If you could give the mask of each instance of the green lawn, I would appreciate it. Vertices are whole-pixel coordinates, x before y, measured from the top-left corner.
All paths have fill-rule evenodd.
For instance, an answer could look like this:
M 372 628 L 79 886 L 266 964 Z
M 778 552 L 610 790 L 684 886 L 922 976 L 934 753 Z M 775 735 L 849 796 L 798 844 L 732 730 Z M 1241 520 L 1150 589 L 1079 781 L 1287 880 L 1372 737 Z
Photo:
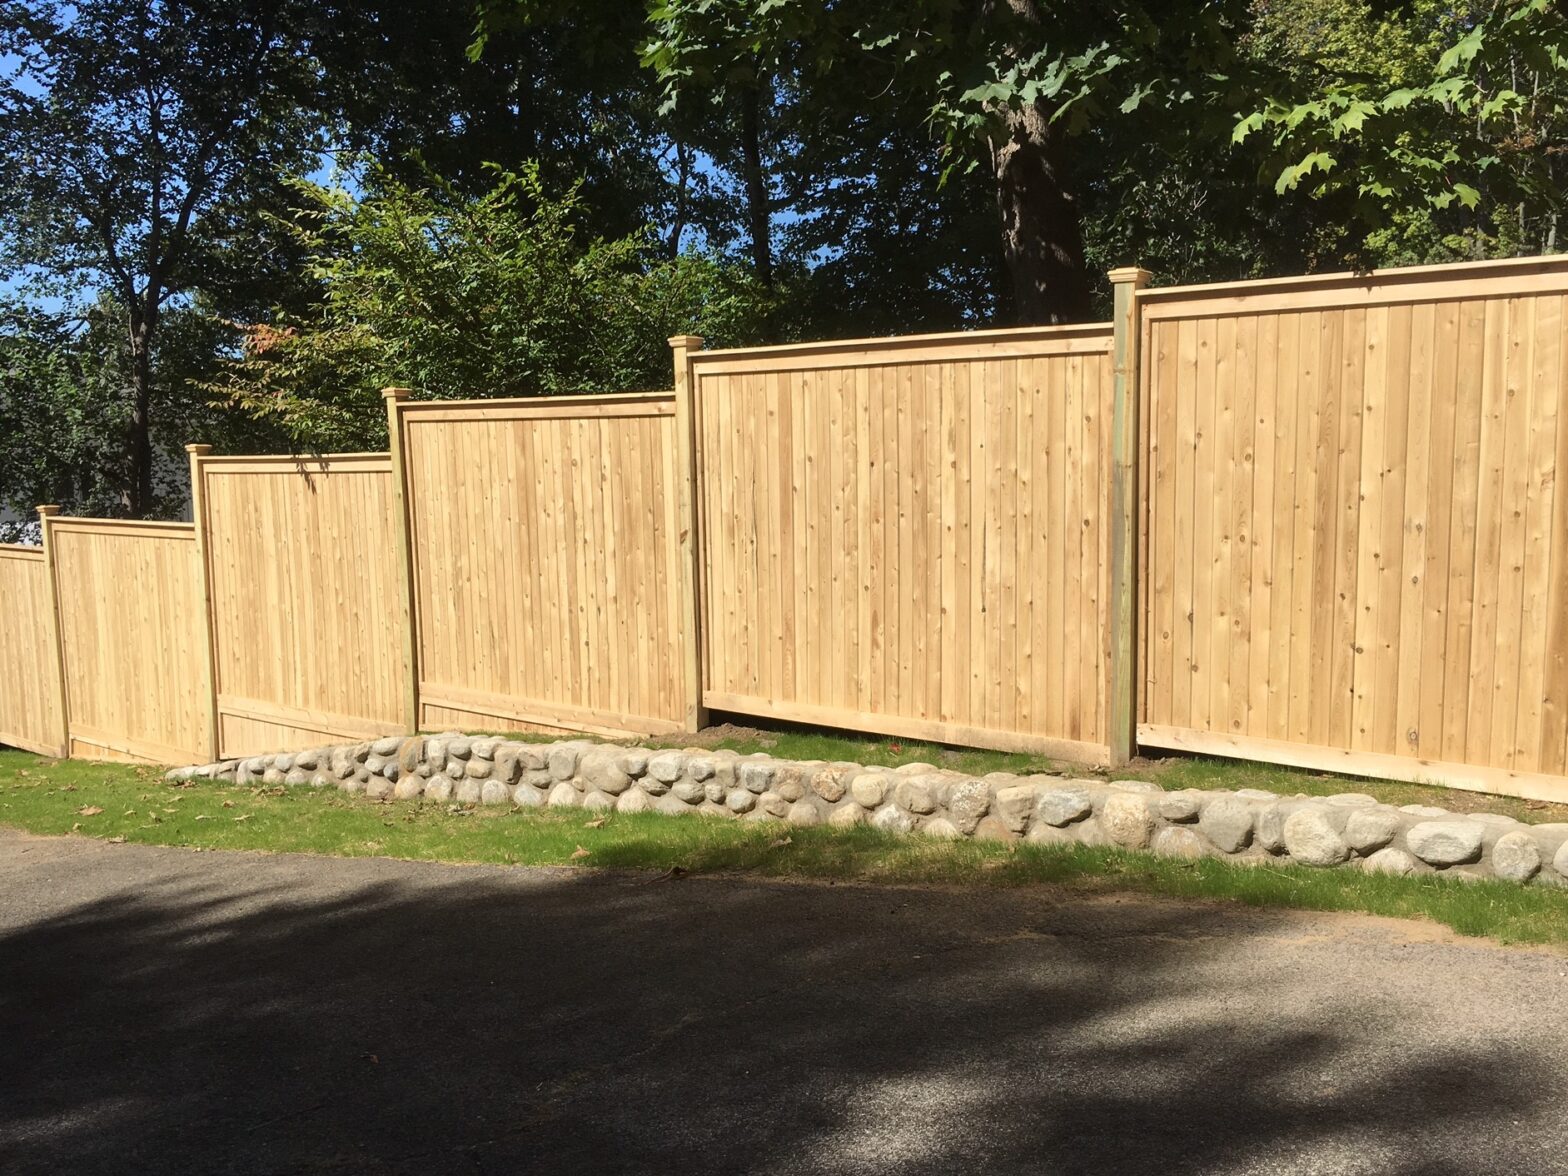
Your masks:
M 77 834 L 118 841 L 199 848 L 393 857 L 413 860 L 742 873 L 763 876 L 985 886 L 1045 884 L 1077 893 L 1121 892 L 1228 900 L 1254 905 L 1432 918 L 1462 933 L 1511 942 L 1568 946 L 1568 891 L 1427 877 L 1408 879 L 1280 866 L 1252 867 L 1217 860 L 1175 861 L 1095 847 L 1039 847 L 897 838 L 873 830 L 793 829 L 783 824 L 582 812 L 463 808 L 417 802 L 375 802 L 329 789 L 239 788 L 205 781 L 170 785 L 157 769 L 46 759 L 15 751 L 0 751 L 0 823 L 42 834 Z

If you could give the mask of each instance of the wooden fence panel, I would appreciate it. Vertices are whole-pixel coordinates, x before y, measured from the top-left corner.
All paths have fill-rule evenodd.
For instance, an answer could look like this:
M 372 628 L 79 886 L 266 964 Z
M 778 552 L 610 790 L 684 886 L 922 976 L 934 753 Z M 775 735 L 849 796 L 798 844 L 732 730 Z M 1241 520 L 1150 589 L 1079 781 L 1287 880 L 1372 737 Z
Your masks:
M 311 458 L 198 457 L 194 463 L 208 568 L 220 755 L 230 757 L 405 732 L 399 703 L 409 671 L 391 626 L 404 573 L 392 517 L 392 465 L 386 453 Z
M 210 701 L 201 576 L 193 525 L 57 518 L 45 521 L 54 559 L 64 660 L 71 755 L 85 758 L 184 763 L 206 760 L 210 746 Z
M 1108 326 L 988 332 L 693 354 L 704 646 L 703 703 L 709 707 L 918 738 L 1034 750 L 1097 763 L 1107 760 L 1107 620 L 1112 367 Z
M 688 709 L 683 668 L 688 634 L 680 605 L 677 463 L 673 396 L 662 394 L 451 403 L 402 401 L 393 409 L 403 448 L 415 585 L 419 716 L 420 727 L 576 729 L 615 735 L 672 733 L 683 728 Z
M 1559 425 L 1568 384 L 1568 263 L 1549 261 L 1143 295 L 1144 371 L 1148 392 L 1144 670 L 1140 743 L 1568 800 L 1568 551 L 1568 422 Z
M 61 755 L 64 730 L 48 568 L 41 548 L 0 545 L 0 668 L 0 743 L 47 755 Z

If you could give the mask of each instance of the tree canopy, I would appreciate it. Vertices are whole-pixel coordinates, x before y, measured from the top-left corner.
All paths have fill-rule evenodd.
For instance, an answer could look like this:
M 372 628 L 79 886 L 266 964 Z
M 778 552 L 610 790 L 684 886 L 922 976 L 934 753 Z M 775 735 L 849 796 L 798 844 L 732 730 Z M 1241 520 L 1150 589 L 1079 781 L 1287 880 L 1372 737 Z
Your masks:
M 552 0 L 235 0 L 0 0 L 0 457 L 7 461 L 0 501 L 24 511 L 41 495 L 75 508 L 145 516 L 181 509 L 184 441 L 257 449 L 379 445 L 379 386 L 403 382 L 430 396 L 534 394 L 668 385 L 667 333 L 695 331 L 732 343 L 1078 320 L 1106 311 L 1105 269 L 1142 263 L 1162 281 L 1193 281 L 1559 251 L 1568 73 L 1568 18 L 1554 0 L 1030 0 L 609 0 L 592 6 Z

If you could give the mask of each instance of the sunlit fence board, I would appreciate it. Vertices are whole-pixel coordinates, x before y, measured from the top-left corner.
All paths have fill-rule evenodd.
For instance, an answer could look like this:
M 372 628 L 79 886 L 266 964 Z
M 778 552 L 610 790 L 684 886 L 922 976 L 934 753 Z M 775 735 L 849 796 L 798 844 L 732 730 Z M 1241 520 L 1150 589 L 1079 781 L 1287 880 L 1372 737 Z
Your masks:
M 705 705 L 709 707 L 912 737 L 1045 751 L 1093 761 L 1105 760 L 1111 332 L 1096 326 L 694 353 Z
M 1458 268 L 1429 275 L 1316 282 L 1293 291 L 1263 284 L 1238 300 L 1234 289 L 1148 297 L 1145 306 L 1147 551 L 1141 743 L 1568 798 L 1568 606 L 1568 427 L 1564 427 L 1568 265 L 1555 261 L 1493 270 Z
M 399 733 L 401 686 L 408 672 L 394 631 L 403 566 L 393 527 L 391 461 L 385 454 L 300 458 L 197 458 L 211 602 L 220 753 L 227 757 Z
M 674 402 L 669 394 L 451 403 L 406 401 L 395 409 L 404 453 L 414 573 L 420 725 L 428 729 L 533 727 L 651 735 L 680 730 L 688 709 L 682 668 L 689 634 L 681 619 L 678 567 L 678 497 Z
M 64 727 L 60 707 L 57 653 L 55 647 L 48 573 L 42 548 L 0 545 L 0 743 L 44 754 L 61 754 Z
M 200 570 L 193 525 L 54 518 L 47 522 L 54 555 L 72 756 L 185 764 L 208 757 L 210 716 Z

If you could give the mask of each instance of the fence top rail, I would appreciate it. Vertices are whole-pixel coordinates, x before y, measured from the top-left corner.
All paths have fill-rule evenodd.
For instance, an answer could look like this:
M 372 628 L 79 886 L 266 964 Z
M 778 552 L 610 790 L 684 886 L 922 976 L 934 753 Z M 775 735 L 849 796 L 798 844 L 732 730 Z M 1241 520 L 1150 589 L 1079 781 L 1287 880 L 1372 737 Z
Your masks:
M 66 516 L 53 516 L 47 522 L 52 531 L 67 531 L 86 534 L 102 534 L 195 540 L 195 524 L 188 522 L 108 519 Z
M 704 367 L 721 366 L 734 369 L 735 365 L 808 366 L 817 361 L 837 362 L 848 359 L 858 363 L 900 363 L 959 358 L 972 354 L 1044 354 L 1105 351 L 1113 338 L 1110 322 L 1051 326 L 988 329 L 885 337 L 822 340 L 810 342 L 694 351 L 689 354 L 693 364 Z
M 1237 312 L 1319 308 L 1338 304 L 1365 304 L 1560 292 L 1568 293 L 1568 254 L 1407 267 L 1370 271 L 1284 277 L 1197 285 L 1145 287 L 1135 294 L 1148 317 L 1165 317 L 1175 314 L 1206 313 L 1217 309 Z
M 472 421 L 666 416 L 674 413 L 674 391 L 544 396 L 463 400 L 400 400 L 397 405 L 398 414 L 409 423 L 432 423 L 446 421 Z
M 42 546 L 18 544 L 0 544 L 0 558 L 34 559 L 41 562 L 44 558 Z
M 364 452 L 360 453 L 219 455 L 203 455 L 197 458 L 203 469 L 212 472 L 240 472 L 239 467 L 272 467 L 276 473 L 297 470 L 303 472 L 332 472 L 336 469 L 350 470 L 354 468 L 389 469 L 391 458 L 388 452 Z

